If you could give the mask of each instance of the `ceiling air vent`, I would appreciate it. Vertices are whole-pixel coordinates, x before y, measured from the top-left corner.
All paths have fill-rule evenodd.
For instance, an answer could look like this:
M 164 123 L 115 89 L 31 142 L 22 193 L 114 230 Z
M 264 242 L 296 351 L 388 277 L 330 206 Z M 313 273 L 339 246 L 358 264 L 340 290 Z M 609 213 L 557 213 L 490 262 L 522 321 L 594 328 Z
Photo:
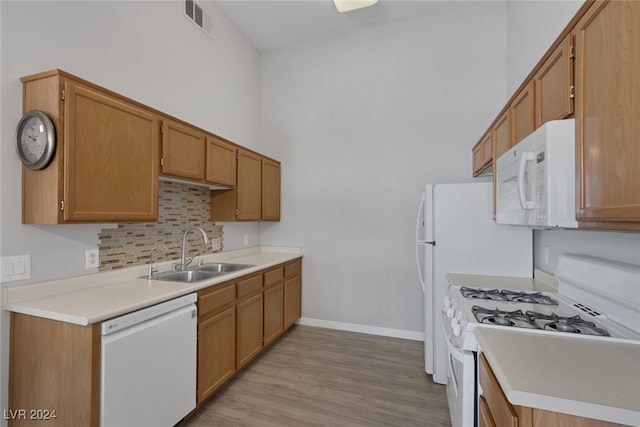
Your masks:
M 206 35 L 210 38 L 213 38 L 212 31 L 212 27 L 211 20 L 208 14 L 205 13 L 200 5 L 199 5 L 193 0 L 185 0 L 185 8 L 184 13 L 186 17 Z

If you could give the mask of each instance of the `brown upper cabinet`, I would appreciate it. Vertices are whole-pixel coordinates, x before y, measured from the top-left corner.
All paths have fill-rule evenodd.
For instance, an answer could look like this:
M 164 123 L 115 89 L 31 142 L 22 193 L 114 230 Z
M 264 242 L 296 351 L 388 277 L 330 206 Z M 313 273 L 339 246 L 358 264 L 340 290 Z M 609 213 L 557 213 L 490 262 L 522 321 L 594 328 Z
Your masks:
M 231 190 L 215 190 L 211 192 L 211 220 L 216 221 L 280 221 L 280 163 L 245 149 L 239 148 L 237 152 L 237 174 L 236 187 Z
M 491 129 L 489 129 L 477 144 L 473 147 L 472 151 L 473 155 L 472 159 L 473 165 L 473 176 L 477 176 L 484 172 L 492 165 L 493 153 L 492 154 L 493 146 L 493 133 Z
M 280 221 L 280 199 L 281 167 L 279 162 L 264 158 L 262 160 L 262 180 L 261 209 L 261 219 L 267 221 Z
M 512 133 L 511 130 L 510 109 L 507 109 L 496 121 L 493 127 L 494 148 L 494 153 L 493 157 L 495 162 L 503 154 L 509 150 L 513 144 L 511 137 Z
M 253 221 L 261 219 L 261 156 L 245 150 L 238 150 L 237 163 L 237 219 L 241 221 Z
M 225 190 L 211 192 L 211 219 L 215 221 L 258 220 L 280 220 L 280 163 L 243 148 L 227 140 L 58 69 L 20 78 L 23 84 L 23 111 L 40 110 L 47 114 L 54 124 L 56 136 L 56 149 L 51 163 L 41 171 L 22 167 L 22 223 L 27 224 L 48 224 L 94 222 L 158 221 L 158 177 L 162 175 Z
M 531 133 L 535 128 L 535 116 L 534 118 L 535 108 L 534 81 L 532 79 L 518 94 L 512 102 L 509 107 L 511 118 L 511 128 L 510 147 L 513 147 Z
M 233 187 L 236 185 L 236 156 L 237 150 L 236 146 L 221 139 L 213 136 L 207 136 L 206 149 L 206 165 L 205 182 L 226 185 Z
M 573 36 L 569 33 L 542 65 L 534 77 L 536 106 L 535 122 L 536 128 L 549 121 L 570 117 L 574 113 L 573 58 Z
M 81 222 L 152 221 L 158 218 L 158 177 L 160 121 L 152 111 L 133 101 L 59 70 L 52 70 L 23 78 L 23 112 L 35 109 L 42 110 L 51 118 L 56 129 L 56 152 L 52 162 L 46 169 L 35 171 L 22 167 L 22 222 L 26 224 L 51 224 Z
M 576 122 L 576 218 L 580 227 L 608 229 L 640 230 L 640 190 L 637 184 L 640 180 L 640 123 L 637 119 L 640 115 L 640 82 L 636 72 L 640 66 L 640 1 L 586 1 L 489 128 L 493 131 L 493 161 L 536 128 L 548 121 L 574 117 Z M 478 159 L 482 156 L 477 145 L 486 138 L 486 132 L 480 142 L 472 148 L 474 175 L 481 169 Z
M 626 229 L 640 230 L 640 95 L 640 30 L 640 1 L 598 1 L 591 6 L 575 27 L 576 57 L 576 170 L 576 215 L 580 227 Z
M 204 180 L 205 161 L 205 135 L 196 129 L 165 118 L 162 124 L 162 157 L 161 162 L 163 175 L 168 175 L 177 177 L 197 180 L 201 181 Z

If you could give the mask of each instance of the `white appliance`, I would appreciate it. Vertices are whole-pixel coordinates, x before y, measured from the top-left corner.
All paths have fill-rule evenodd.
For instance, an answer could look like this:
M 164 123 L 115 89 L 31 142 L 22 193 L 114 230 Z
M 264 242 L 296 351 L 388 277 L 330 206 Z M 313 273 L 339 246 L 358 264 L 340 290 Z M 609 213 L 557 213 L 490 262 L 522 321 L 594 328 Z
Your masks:
M 473 330 L 481 324 L 486 327 L 501 328 L 517 327 L 522 331 L 534 333 L 569 334 L 578 334 L 585 339 L 593 339 L 619 341 L 640 339 L 640 266 L 625 264 L 579 255 L 562 255 L 559 259 L 555 274 L 559 282 L 558 293 L 549 293 L 452 286 L 443 301 L 443 309 L 440 314 L 442 329 L 448 348 L 448 359 L 453 371 L 452 380 L 446 387 L 453 427 L 466 427 L 478 425 L 477 363 L 478 346 Z
M 576 228 L 575 209 L 576 202 L 575 195 L 575 119 L 548 121 L 497 159 L 496 172 L 496 222 L 501 224 L 524 225 L 543 228 L 550 227 Z
M 106 321 L 102 323 L 101 357 L 101 394 L 100 427 L 134 426 L 139 427 L 172 427 L 196 407 L 196 341 L 197 323 L 196 294 L 189 294 L 157 305 Z
M 425 371 L 433 376 L 434 383 L 447 384 L 447 355 L 446 344 L 441 332 L 440 319 L 441 304 L 447 292 L 448 284 L 445 274 L 450 272 L 523 277 L 532 277 L 532 229 L 496 225 L 493 219 L 493 188 L 490 182 L 426 185 L 419 208 L 416 231 L 416 252 L 419 277 L 424 295 Z

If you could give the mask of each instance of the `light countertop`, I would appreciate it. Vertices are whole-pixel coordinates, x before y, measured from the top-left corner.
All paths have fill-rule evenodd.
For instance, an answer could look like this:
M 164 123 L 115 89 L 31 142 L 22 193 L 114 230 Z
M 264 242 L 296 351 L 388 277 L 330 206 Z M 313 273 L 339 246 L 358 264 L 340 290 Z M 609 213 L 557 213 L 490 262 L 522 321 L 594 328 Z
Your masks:
M 138 277 L 148 274 L 148 264 L 124 269 L 14 287 L 4 289 L 4 308 L 10 311 L 82 325 L 88 325 L 190 293 L 292 260 L 302 257 L 302 250 L 298 248 L 256 247 L 236 251 L 224 252 L 199 257 L 205 262 L 225 262 L 256 265 L 249 268 L 195 283 L 184 283 L 142 279 Z M 170 270 L 172 261 L 157 263 L 160 271 Z
M 537 269 L 536 269 L 533 278 L 525 278 L 506 276 L 497 276 L 483 275 L 465 274 L 447 273 L 446 276 L 450 286 L 461 286 L 481 288 L 521 290 L 526 291 L 557 292 L 558 284 L 554 276 Z
M 478 327 L 473 331 L 507 398 L 512 404 L 640 427 L 640 342 L 620 342 L 589 338 L 560 336 L 540 333 Z

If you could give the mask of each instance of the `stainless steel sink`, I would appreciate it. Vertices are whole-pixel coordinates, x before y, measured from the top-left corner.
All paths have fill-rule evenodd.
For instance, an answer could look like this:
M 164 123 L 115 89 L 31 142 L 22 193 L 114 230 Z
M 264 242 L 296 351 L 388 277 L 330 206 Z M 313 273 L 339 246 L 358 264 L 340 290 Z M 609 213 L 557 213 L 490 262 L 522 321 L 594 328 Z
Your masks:
M 228 273 L 237 271 L 256 266 L 254 265 L 242 264 L 224 263 L 217 263 L 213 262 L 211 263 L 206 263 L 193 268 L 199 271 L 206 272 Z
M 155 274 L 151 276 L 146 276 L 142 277 L 152 280 L 170 281 L 177 282 L 190 283 L 197 282 L 213 278 L 221 275 L 222 273 L 210 271 L 190 270 L 186 270 L 182 271 L 172 271 Z
M 224 263 L 206 263 L 195 267 L 193 267 L 187 270 L 163 272 L 161 273 L 157 273 L 150 276 L 142 276 L 141 278 L 152 280 L 171 281 L 175 282 L 190 283 L 197 282 L 221 276 L 225 274 L 253 267 L 255 265 Z

